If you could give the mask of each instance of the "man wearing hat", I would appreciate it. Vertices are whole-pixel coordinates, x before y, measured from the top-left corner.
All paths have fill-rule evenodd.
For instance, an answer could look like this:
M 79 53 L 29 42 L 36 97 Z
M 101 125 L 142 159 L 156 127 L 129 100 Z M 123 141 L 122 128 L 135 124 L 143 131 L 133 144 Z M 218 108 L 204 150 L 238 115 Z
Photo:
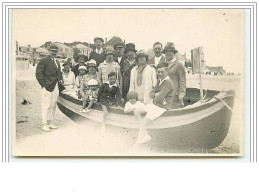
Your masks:
M 146 104 L 150 103 L 152 99 L 149 95 L 152 90 L 155 86 L 157 82 L 157 78 L 156 71 L 152 66 L 147 65 L 148 55 L 144 50 L 139 50 L 137 53 L 137 58 L 136 56 L 137 63 L 138 65 L 134 67 L 131 71 L 130 78 L 130 87 L 129 91 L 135 91 L 138 93 L 139 101 L 140 101 Z
M 168 68 L 168 75 L 173 82 L 174 88 L 172 108 L 175 109 L 184 107 L 183 99 L 185 95 L 186 91 L 186 75 L 184 67 L 182 63 L 178 61 L 175 57 L 175 55 L 178 51 L 175 48 L 175 47 L 174 43 L 170 42 L 167 42 L 163 51 L 166 57 L 166 62 L 168 62 L 169 63 Z
M 58 83 L 63 84 L 61 69 L 60 65 L 56 58 L 57 56 L 58 48 L 56 45 L 52 44 L 50 47 L 50 55 L 40 60 L 37 66 L 36 71 L 36 78 L 41 86 L 42 87 L 41 94 L 42 116 L 42 130 L 45 131 L 49 131 L 52 129 L 58 128 L 59 127 L 53 124 L 52 123 L 53 119 L 56 108 L 58 93 L 59 95 Z
M 122 42 L 118 42 L 120 43 L 116 43 L 114 46 L 115 53 L 115 57 L 114 61 L 117 62 L 122 68 L 122 65 L 125 59 L 126 61 L 127 57 L 127 56 L 124 52 L 124 43 Z
M 153 51 L 155 55 L 155 56 L 148 61 L 148 64 L 154 67 L 155 68 L 156 68 L 158 64 L 165 61 L 165 58 L 162 53 L 163 51 L 162 44 L 159 42 L 157 42 L 153 44 Z
M 88 57 L 86 55 L 82 54 L 78 54 L 76 57 L 75 62 L 76 60 L 77 64 L 73 66 L 72 70 L 71 68 L 72 72 L 74 72 L 76 78 L 78 76 L 79 72 L 79 66 L 86 66 L 86 64 L 84 64 L 88 61 Z
M 126 45 L 125 52 L 127 56 L 127 59 L 125 59 L 121 67 L 122 81 L 122 97 L 124 100 L 124 102 L 127 102 L 127 95 L 129 91 L 130 83 L 130 76 L 132 68 L 133 68 L 137 65 L 136 58 L 136 51 L 135 46 L 133 43 L 129 43 L 127 44 Z
M 104 40 L 102 39 L 104 38 L 96 37 L 94 39 L 95 50 L 94 50 L 90 53 L 89 58 L 90 60 L 93 59 L 96 61 L 97 67 L 98 67 L 100 63 L 104 62 L 105 58 L 105 53 L 102 47 L 103 47 Z

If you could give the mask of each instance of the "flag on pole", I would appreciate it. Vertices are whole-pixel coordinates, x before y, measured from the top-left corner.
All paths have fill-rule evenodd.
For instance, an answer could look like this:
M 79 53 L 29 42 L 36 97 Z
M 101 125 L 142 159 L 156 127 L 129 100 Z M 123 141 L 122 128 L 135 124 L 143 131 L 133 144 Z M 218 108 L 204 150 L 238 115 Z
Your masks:
M 203 47 L 199 47 L 197 48 L 196 48 L 192 50 L 191 49 L 192 58 L 193 70 L 193 74 L 200 73 L 202 73 L 205 67 L 204 68 L 205 63 L 204 62 L 204 58 Z

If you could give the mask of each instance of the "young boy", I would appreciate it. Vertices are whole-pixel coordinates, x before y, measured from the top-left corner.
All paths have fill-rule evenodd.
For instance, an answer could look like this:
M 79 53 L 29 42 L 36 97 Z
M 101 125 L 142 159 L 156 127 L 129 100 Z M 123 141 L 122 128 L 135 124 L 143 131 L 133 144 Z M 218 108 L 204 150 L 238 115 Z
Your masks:
M 129 100 L 125 105 L 124 111 L 125 113 L 129 113 L 133 112 L 135 117 L 140 120 L 141 118 L 142 120 L 142 115 L 146 113 L 145 104 L 139 101 L 138 100 L 138 96 L 137 92 L 133 91 L 130 91 L 127 95 L 127 99 Z
M 108 107 L 113 106 L 117 106 L 118 108 L 121 103 L 121 95 L 119 87 L 117 85 L 117 74 L 114 72 L 110 72 L 108 75 L 108 82 L 104 83 L 100 88 L 98 92 L 97 99 L 98 103 L 101 105 L 103 112 L 103 120 L 101 129 L 103 133 L 105 130 L 105 122 L 107 117 L 108 111 Z

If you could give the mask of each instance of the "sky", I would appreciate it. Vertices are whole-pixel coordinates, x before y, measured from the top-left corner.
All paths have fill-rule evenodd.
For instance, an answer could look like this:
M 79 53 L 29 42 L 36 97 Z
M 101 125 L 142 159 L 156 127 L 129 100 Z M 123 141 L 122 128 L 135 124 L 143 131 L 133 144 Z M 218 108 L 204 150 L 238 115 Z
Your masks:
M 59 42 L 70 42 L 79 41 L 93 43 L 94 37 L 98 36 L 109 39 L 115 36 L 125 39 L 127 43 L 131 42 L 135 44 L 137 50 L 142 49 L 147 50 L 152 48 L 153 43 L 160 41 L 164 46 L 166 42 L 173 42 L 177 50 L 182 54 L 187 53 L 187 57 L 190 57 L 190 50 L 198 47 L 203 46 L 204 50 L 204 58 L 208 66 L 223 66 L 225 70 L 233 72 L 243 72 L 244 68 L 244 10 L 238 9 L 140 9 L 14 9 L 12 13 L 12 39 L 14 43 L 17 40 L 20 45 L 26 45 L 30 44 L 33 48 L 43 45 L 46 41 Z

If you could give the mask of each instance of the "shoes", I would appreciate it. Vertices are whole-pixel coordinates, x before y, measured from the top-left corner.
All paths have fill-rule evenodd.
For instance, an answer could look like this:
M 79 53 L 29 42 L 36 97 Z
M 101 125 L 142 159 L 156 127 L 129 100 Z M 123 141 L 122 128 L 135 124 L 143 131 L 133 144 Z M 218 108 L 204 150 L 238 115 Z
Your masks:
M 51 130 L 48 125 L 43 125 L 42 128 L 43 131 L 47 132 L 51 131 Z
M 51 129 L 57 129 L 59 127 L 56 125 L 51 124 L 47 126 Z

